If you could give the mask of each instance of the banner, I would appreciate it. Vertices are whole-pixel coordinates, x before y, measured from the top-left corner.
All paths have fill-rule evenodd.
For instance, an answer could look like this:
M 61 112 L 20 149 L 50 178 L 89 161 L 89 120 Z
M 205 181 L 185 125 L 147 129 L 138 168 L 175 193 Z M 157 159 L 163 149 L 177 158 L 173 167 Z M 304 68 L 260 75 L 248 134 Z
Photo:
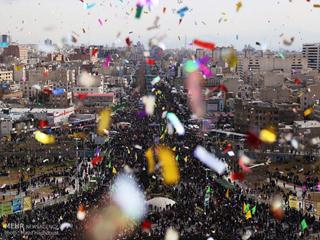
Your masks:
M 33 210 L 32 209 L 32 202 L 31 197 L 25 197 L 23 200 L 23 211 Z
M 13 213 L 12 209 L 12 205 L 11 202 L 6 202 L 8 203 L 4 203 L 0 205 L 0 216 L 8 215 Z
M 19 212 L 22 211 L 23 207 L 22 206 L 22 200 L 21 198 L 17 198 L 17 199 L 12 200 L 12 207 L 13 213 Z
M 295 196 L 290 195 L 289 198 L 289 207 L 292 208 L 299 210 L 299 202 L 297 197 Z

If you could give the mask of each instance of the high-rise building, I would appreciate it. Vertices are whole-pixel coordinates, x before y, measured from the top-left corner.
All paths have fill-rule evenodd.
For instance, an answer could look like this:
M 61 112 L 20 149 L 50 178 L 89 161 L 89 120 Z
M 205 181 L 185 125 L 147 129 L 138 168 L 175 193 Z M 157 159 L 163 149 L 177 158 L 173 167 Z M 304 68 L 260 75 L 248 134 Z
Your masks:
M 303 44 L 303 56 L 307 58 L 308 62 L 308 67 L 312 69 L 320 70 L 320 43 L 315 43 L 313 44 Z
M 0 43 L 6 43 L 10 44 L 11 42 L 11 36 L 6 34 L 2 34 L 4 35 L 0 35 Z
M 53 43 L 51 39 L 46 39 L 45 41 L 44 39 L 44 44 L 47 45 L 52 46 Z
M 28 49 L 26 47 L 19 45 L 11 45 L 7 48 L 5 48 L 3 53 L 2 56 L 7 57 L 5 56 L 10 56 L 15 57 L 23 61 L 28 59 Z

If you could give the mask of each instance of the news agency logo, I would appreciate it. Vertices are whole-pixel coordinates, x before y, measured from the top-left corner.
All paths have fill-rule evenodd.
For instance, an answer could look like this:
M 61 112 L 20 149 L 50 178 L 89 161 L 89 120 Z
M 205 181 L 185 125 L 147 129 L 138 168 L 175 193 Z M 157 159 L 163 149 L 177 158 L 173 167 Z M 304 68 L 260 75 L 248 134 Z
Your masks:
M 3 228 L 7 230 L 18 230 L 22 232 L 26 231 L 25 230 L 25 226 L 24 223 L 9 223 L 3 222 L 2 225 Z

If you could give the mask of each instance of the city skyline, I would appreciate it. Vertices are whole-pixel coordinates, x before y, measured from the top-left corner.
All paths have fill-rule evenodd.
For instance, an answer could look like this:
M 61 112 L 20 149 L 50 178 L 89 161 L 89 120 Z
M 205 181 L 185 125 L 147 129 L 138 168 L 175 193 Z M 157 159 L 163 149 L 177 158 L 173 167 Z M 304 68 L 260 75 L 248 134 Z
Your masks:
M 301 50 L 303 43 L 319 42 L 317 31 L 313 24 L 320 19 L 320 9 L 313 7 L 313 2 L 301 1 L 269 1 L 253 2 L 248 0 L 242 1 L 243 7 L 237 13 L 236 8 L 237 1 L 225 1 L 221 0 L 196 2 L 191 0 L 187 1 L 170 2 L 160 1 L 158 5 L 153 7 L 151 12 L 145 7 L 140 19 L 135 19 L 136 1 L 102 1 L 88 2 L 88 4 L 97 3 L 91 10 L 86 10 L 80 0 L 64 1 L 58 0 L 53 2 L 48 0 L 38 1 L 4 0 L 0 12 L 0 19 L 7 24 L 0 26 L 0 33 L 10 33 L 14 41 L 21 43 L 33 43 L 40 44 L 47 38 L 51 39 L 58 44 L 62 39 L 74 33 L 78 34 L 78 43 L 110 45 L 115 42 L 117 46 L 125 46 L 125 38 L 129 36 L 133 42 L 139 41 L 146 44 L 150 38 L 167 34 L 163 42 L 167 48 L 184 47 L 186 36 L 188 44 L 196 38 L 216 43 L 219 46 L 228 46 L 232 45 L 238 49 L 242 49 L 244 45 L 249 44 L 257 49 L 267 49 Z M 185 6 L 189 8 L 182 20 L 180 25 L 177 10 Z M 152 26 L 156 16 L 160 16 L 159 22 L 160 28 L 148 31 L 147 28 Z M 294 43 L 290 46 L 283 45 L 283 39 L 289 39 L 294 36 Z M 258 41 L 262 46 L 254 45 Z M 165 6 L 166 12 L 162 13 Z M 120 31 L 121 35 L 116 39 Z

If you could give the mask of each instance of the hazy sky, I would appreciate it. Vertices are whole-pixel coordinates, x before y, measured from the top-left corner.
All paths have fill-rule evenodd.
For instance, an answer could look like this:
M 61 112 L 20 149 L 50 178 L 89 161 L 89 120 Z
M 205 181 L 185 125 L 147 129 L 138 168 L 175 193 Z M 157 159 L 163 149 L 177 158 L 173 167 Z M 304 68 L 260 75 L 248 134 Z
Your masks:
M 136 1 L 121 0 L 87 0 L 87 4 L 96 3 L 98 4 L 90 10 L 85 10 L 80 0 L 0 0 L 0 33 L 10 32 L 14 40 L 20 43 L 42 43 L 45 38 L 51 38 L 55 43 L 74 32 L 79 34 L 79 42 L 89 44 L 110 44 L 116 41 L 118 45 L 125 45 L 125 38 L 129 36 L 133 42 L 139 40 L 146 43 L 149 38 L 156 35 L 167 35 L 163 42 L 168 48 L 184 46 L 186 36 L 189 43 L 195 38 L 214 42 L 219 46 L 225 46 L 233 44 L 236 48 L 241 48 L 248 43 L 254 46 L 257 41 L 270 48 L 277 49 L 301 49 L 303 42 L 320 42 L 320 33 L 319 29 L 320 17 L 320 8 L 314 8 L 313 4 L 320 1 L 292 0 L 242 0 L 243 7 L 236 13 L 236 4 L 239 0 L 158 0 L 159 4 L 150 10 L 143 8 L 148 13 L 142 13 L 141 19 L 134 19 Z M 179 16 L 175 11 L 188 5 L 189 10 L 184 16 L 181 24 L 179 26 Z M 147 27 L 151 26 L 156 16 L 160 17 L 160 29 L 147 31 Z M 295 37 L 294 43 L 289 47 L 283 45 L 281 35 L 289 39 Z M 106 21 L 102 27 L 98 22 L 99 18 Z M 226 21 L 217 22 L 221 17 L 226 18 Z M 118 42 L 116 36 L 119 31 L 121 33 Z M 86 34 L 82 34 L 82 27 L 86 30 Z M 166 13 L 161 12 L 166 7 Z M 130 8 L 134 8 L 133 13 Z

